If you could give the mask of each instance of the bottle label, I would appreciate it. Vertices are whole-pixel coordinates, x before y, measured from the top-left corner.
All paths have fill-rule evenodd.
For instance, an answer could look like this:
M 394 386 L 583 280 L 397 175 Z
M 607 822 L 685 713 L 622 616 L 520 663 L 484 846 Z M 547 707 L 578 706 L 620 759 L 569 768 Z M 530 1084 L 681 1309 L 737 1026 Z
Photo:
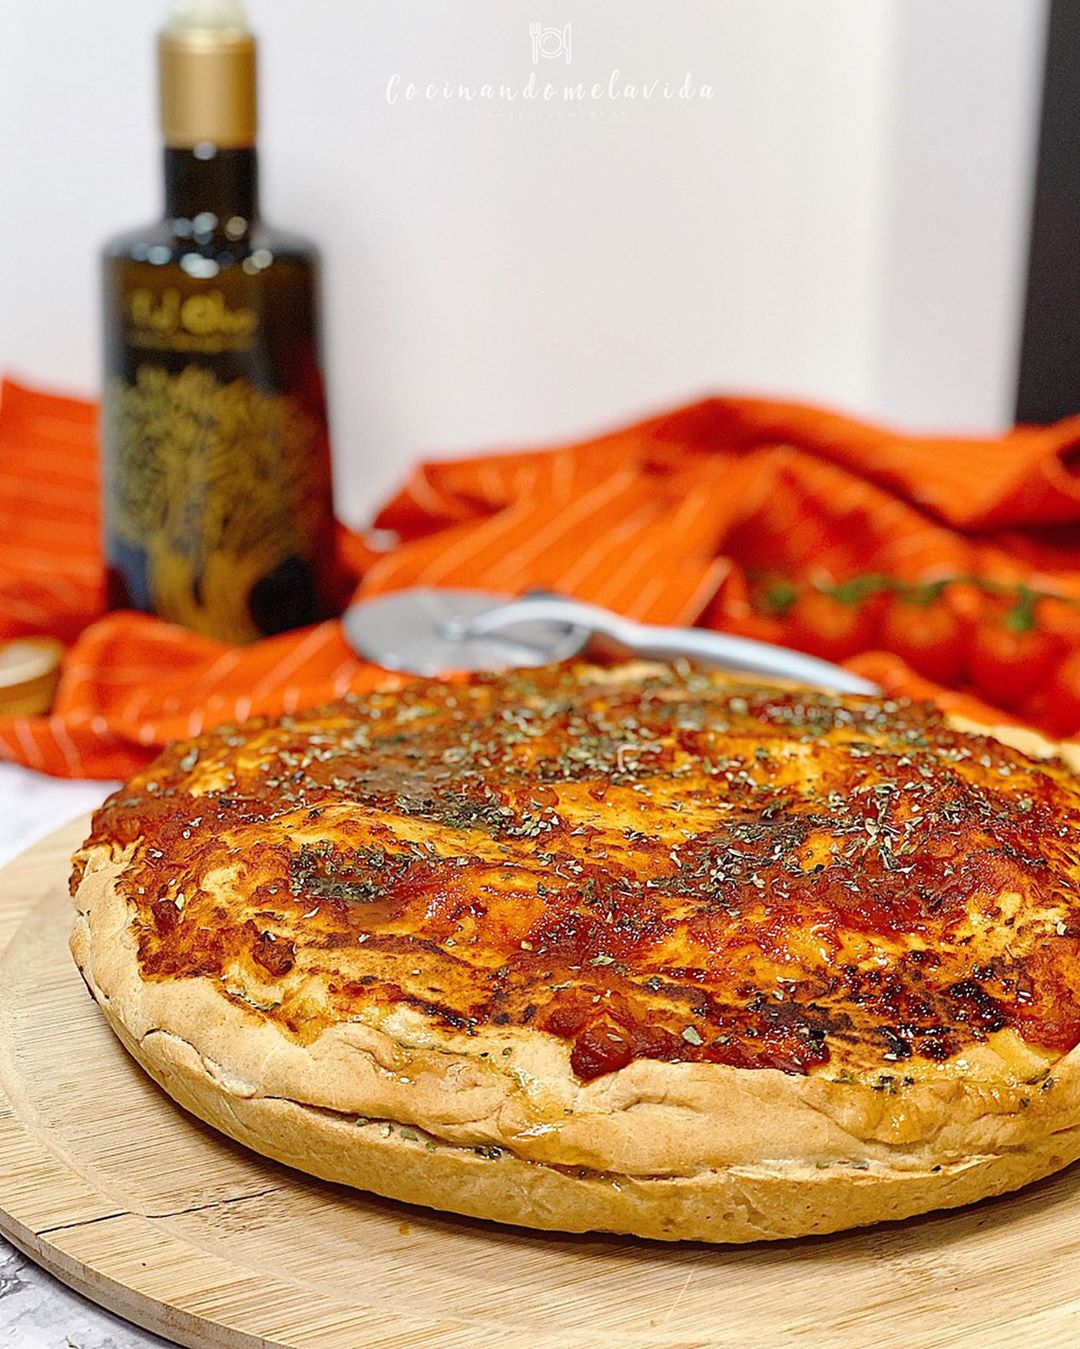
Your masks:
M 257 316 L 254 310 L 245 306 L 230 307 L 222 290 L 214 289 L 187 294 L 171 287 L 157 293 L 145 287 L 132 289 L 127 297 L 127 323 L 125 337 L 129 346 L 136 349 L 187 352 L 210 355 L 228 351 L 248 351 L 252 348 L 257 325 Z
M 106 513 L 114 563 L 120 553 L 129 591 L 125 601 L 224 641 L 245 642 L 271 632 L 315 621 L 321 614 L 316 590 L 333 529 L 326 429 L 290 394 L 262 392 L 246 376 L 222 382 L 208 366 L 192 363 L 176 372 L 148 363 L 138 365 L 133 382 L 115 376 L 107 381 L 103 408 L 106 445 Z

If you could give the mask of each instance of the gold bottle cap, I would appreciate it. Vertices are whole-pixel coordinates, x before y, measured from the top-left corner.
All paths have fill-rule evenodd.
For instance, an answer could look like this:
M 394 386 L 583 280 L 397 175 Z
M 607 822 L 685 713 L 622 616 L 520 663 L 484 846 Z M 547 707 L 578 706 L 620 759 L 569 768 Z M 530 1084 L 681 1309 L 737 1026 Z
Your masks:
M 175 7 L 158 41 L 161 128 L 167 147 L 189 149 L 203 142 L 224 149 L 254 147 L 256 135 L 256 89 L 255 42 L 241 5 L 234 0 L 182 0 Z

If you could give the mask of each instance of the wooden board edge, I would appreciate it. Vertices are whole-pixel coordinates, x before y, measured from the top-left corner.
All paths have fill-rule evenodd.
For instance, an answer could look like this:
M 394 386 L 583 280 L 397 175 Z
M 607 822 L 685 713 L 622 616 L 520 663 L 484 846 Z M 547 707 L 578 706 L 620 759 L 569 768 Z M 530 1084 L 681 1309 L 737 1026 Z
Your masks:
M 54 852 L 61 850 L 70 858 L 90 832 L 90 813 L 81 813 L 19 853 L 0 868 L 0 956 L 15 937 L 20 926 L 42 895 L 44 886 L 56 886 Z
M 435 1318 L 372 1305 L 353 1307 L 276 1278 L 233 1267 L 216 1254 L 167 1229 L 164 1219 L 115 1208 L 81 1175 L 78 1166 L 37 1137 L 22 1117 L 0 1071 L 0 1233 L 25 1255 L 82 1296 L 139 1327 L 192 1349 L 352 1349 L 374 1342 L 396 1349 L 430 1346 L 465 1349 L 493 1344 L 499 1332 L 453 1313 Z M 67 874 L 57 875 L 58 860 L 71 855 L 89 831 L 85 814 L 63 825 L 0 867 L 0 959 L 7 953 L 38 905 L 67 885 Z M 182 1268 L 193 1295 L 169 1300 L 177 1269 Z M 110 1260 L 106 1247 L 123 1248 L 123 1255 Z M 244 1307 L 239 1313 L 228 1310 L 230 1299 Z M 0 1069 L 10 1056 L 0 1051 Z

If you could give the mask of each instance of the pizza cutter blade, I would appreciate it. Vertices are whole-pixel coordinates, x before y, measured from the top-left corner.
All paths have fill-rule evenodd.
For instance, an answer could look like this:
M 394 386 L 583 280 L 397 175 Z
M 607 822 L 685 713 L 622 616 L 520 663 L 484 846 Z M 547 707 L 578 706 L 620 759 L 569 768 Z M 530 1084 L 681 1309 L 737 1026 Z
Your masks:
M 581 653 L 589 640 L 589 631 L 560 621 L 534 620 L 527 613 L 514 622 L 472 634 L 467 627 L 472 620 L 501 608 L 510 597 L 483 591 L 418 587 L 363 601 L 348 608 L 342 620 L 346 637 L 356 654 L 388 669 L 431 676 L 452 671 L 488 671 L 527 666 L 537 666 L 570 658 Z
M 667 627 L 638 623 L 594 605 L 539 591 L 514 599 L 483 591 L 421 587 L 397 592 L 353 605 L 342 618 L 346 638 L 359 656 L 391 670 L 427 675 L 458 671 L 489 671 L 561 661 L 600 648 L 604 654 L 668 660 L 683 658 L 714 667 L 781 677 L 839 692 L 871 695 L 880 692 L 877 686 L 842 667 L 801 652 L 739 636 L 693 628 Z

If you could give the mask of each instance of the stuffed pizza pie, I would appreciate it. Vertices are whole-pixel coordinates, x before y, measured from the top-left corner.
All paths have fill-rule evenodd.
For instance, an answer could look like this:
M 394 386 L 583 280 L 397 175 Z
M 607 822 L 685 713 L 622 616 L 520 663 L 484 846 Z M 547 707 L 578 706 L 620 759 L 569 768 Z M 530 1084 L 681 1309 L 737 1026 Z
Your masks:
M 220 728 L 170 749 L 103 805 L 75 862 L 73 953 L 89 989 L 129 1053 L 184 1108 L 250 1148 L 316 1176 L 421 1205 L 538 1228 L 624 1232 L 653 1238 L 743 1241 L 824 1232 L 956 1205 L 1018 1187 L 1080 1157 L 1080 787 L 1067 751 L 1017 729 L 986 734 L 922 704 L 755 683 L 684 666 L 563 667 L 407 683 L 295 715 Z

